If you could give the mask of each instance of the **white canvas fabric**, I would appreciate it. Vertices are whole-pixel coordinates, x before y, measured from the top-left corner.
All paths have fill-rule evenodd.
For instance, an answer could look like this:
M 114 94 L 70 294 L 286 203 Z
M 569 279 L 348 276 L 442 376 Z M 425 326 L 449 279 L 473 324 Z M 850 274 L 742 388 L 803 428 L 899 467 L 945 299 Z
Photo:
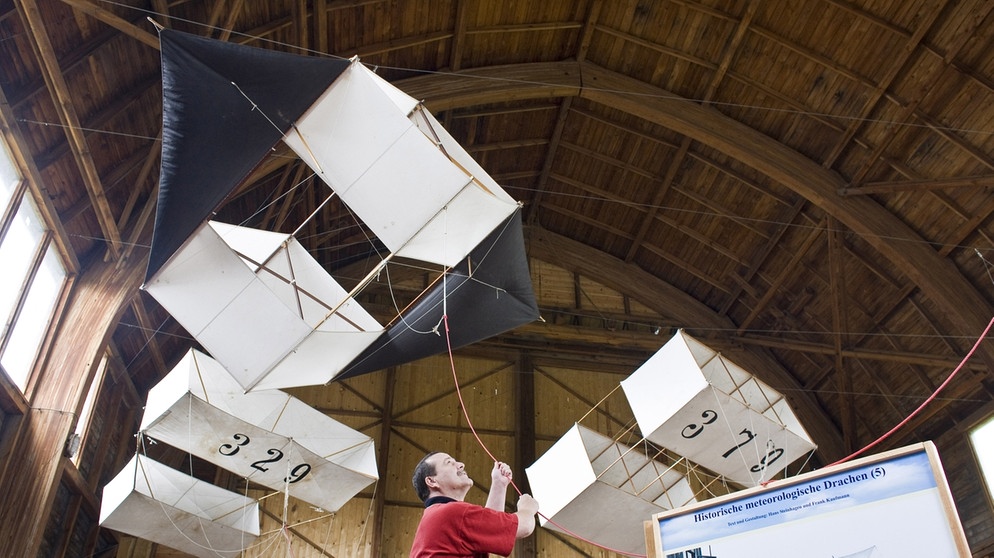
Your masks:
M 199 480 L 141 455 L 136 455 L 115 478 L 104 487 L 101 504 L 100 523 L 102 527 L 154 542 L 201 558 L 237 557 L 259 537 L 260 515 L 258 502 L 252 499 Z
M 501 189 L 469 155 L 418 103 L 355 60 L 284 137 L 284 141 L 336 192 L 349 207 L 395 255 L 453 267 L 517 208 L 517 203 Z
M 208 221 L 146 285 L 145 289 L 217 359 L 245 390 L 283 388 L 327 383 L 346 365 L 379 336 L 383 329 L 300 245 L 293 236 Z
M 696 501 L 688 480 L 678 471 L 651 459 L 643 453 L 582 426 L 576 424 L 526 470 L 533 496 L 541 503 L 540 524 L 546 528 L 585 538 L 605 547 L 632 554 L 646 553 L 642 523 L 654 514 Z
M 146 435 L 216 464 L 253 482 L 279 492 L 289 491 L 290 496 L 327 511 L 336 511 L 357 493 L 378 479 L 374 441 L 369 437 L 342 424 L 295 398 L 279 390 L 256 390 L 245 394 L 215 359 L 192 349 L 162 381 L 150 390 L 140 429 Z
M 719 474 L 734 482 L 749 486 L 756 486 L 769 479 L 800 457 L 813 451 L 816 446 L 782 395 L 745 370 L 681 330 L 621 384 L 643 436 L 647 439 Z

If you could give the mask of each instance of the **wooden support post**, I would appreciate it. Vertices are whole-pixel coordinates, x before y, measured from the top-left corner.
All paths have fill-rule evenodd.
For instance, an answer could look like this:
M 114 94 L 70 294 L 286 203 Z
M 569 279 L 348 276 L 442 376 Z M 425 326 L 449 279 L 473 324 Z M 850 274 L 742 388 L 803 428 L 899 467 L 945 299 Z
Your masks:
M 389 463 L 389 451 L 391 438 L 393 411 L 393 404 L 396 380 L 396 367 L 392 367 L 387 370 L 387 375 L 382 413 L 381 433 L 380 437 L 378 463 L 379 484 L 375 492 L 371 552 L 371 556 L 380 556 L 384 529 L 384 516 L 386 500 L 386 482 Z
M 516 463 L 514 468 L 520 472 L 535 461 L 535 404 L 533 362 L 527 352 L 522 352 L 518 364 L 517 369 L 513 371 L 513 382 L 516 398 L 515 421 Z M 537 556 L 536 545 L 536 533 L 526 538 L 516 542 L 514 553 L 515 558 L 533 558 Z M 531 493 L 526 475 L 515 475 L 515 484 L 524 493 Z

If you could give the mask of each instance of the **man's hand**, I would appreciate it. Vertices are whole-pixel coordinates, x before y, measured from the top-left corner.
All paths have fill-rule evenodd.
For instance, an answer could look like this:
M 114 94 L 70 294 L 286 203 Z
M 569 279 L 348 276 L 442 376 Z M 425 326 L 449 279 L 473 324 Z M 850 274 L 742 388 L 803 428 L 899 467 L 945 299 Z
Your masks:
M 507 487 L 511 482 L 512 473 L 510 467 L 505 463 L 499 461 L 495 463 L 491 473 L 491 484 L 486 505 L 487 508 L 499 511 L 505 511 L 505 503 Z
M 512 472 L 510 467 L 505 463 L 497 461 L 494 465 L 491 475 L 493 488 L 494 487 L 500 490 L 506 490 L 512 479 Z
M 533 497 L 528 494 L 522 494 L 517 503 L 517 509 L 516 514 L 518 517 L 518 525 L 516 534 L 516 538 L 523 538 L 528 536 L 533 532 L 536 525 L 536 515 L 539 509 L 539 504 Z
M 539 505 L 536 499 L 528 494 L 522 494 L 519 498 L 517 505 L 517 510 L 533 516 L 538 513 Z

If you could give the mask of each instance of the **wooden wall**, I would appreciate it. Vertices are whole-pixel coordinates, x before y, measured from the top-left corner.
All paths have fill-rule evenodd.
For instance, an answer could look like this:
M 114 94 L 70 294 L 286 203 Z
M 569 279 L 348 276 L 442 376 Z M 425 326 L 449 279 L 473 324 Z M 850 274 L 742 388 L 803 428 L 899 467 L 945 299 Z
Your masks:
M 463 461 L 477 483 L 467 500 L 484 502 L 493 456 L 512 465 L 517 485 L 529 491 L 524 470 L 576 422 L 610 437 L 622 436 L 634 419 L 618 383 L 652 352 L 630 341 L 635 333 L 650 336 L 619 324 L 614 339 L 605 339 L 601 352 L 611 358 L 599 358 L 596 345 L 588 354 L 560 339 L 543 351 L 486 343 L 455 352 L 454 365 L 443 355 L 324 386 L 290 390 L 303 401 L 377 440 L 380 479 L 335 513 L 319 510 L 292 498 L 284 506 L 283 494 L 264 490 L 205 463 L 187 463 L 182 456 L 172 456 L 176 465 L 191 464 L 204 479 L 262 500 L 262 537 L 243 555 L 248 558 L 281 555 L 290 547 L 295 558 L 405 556 L 422 510 L 409 480 L 415 464 L 429 450 L 447 451 Z M 32 517 L 14 519 L 9 508 L 0 529 L 13 556 L 27 548 L 30 556 L 147 558 L 177 558 L 177 552 L 96 527 L 100 488 L 115 475 L 134 450 L 136 429 L 145 395 L 136 389 L 125 367 L 110 350 L 110 363 L 77 468 L 67 457 L 43 468 L 16 467 L 12 456 L 37 434 L 12 405 L 2 421 L 9 426 L 0 447 L 14 448 L 3 455 L 6 486 L 19 483 L 50 494 L 43 505 L 27 508 Z M 962 429 L 936 440 L 974 556 L 990 556 L 994 545 L 994 520 L 989 499 L 979 489 L 978 471 Z M 634 308 L 645 317 L 646 311 L 601 285 L 588 283 L 548 266 L 538 266 L 537 291 L 558 302 L 549 307 L 567 308 L 587 304 L 610 316 L 632 315 Z M 541 528 L 530 540 L 518 542 L 516 557 L 533 557 L 614 556 L 591 545 Z M 62 418 L 44 439 L 54 452 L 73 421 Z M 95 362 L 108 348 L 96 334 L 79 362 Z M 36 538 L 11 536 L 20 519 L 39 524 Z M 528 331 L 571 325 L 566 311 Z M 582 300 L 562 298 L 563 285 L 582 285 Z M 78 378 L 74 398 L 83 398 L 85 382 Z M 77 367 L 77 374 L 92 373 L 90 365 Z M 470 421 L 479 436 L 479 442 L 469 428 Z M 66 374 L 53 377 L 66 382 Z

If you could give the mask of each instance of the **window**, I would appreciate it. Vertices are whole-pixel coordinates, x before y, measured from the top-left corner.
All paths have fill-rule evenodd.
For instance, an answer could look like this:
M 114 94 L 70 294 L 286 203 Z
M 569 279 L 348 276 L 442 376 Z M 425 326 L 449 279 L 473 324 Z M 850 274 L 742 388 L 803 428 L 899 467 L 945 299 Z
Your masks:
M 3 210 L 3 218 L 0 222 L 0 286 L 0 318 L 4 323 L 0 339 L 0 366 L 18 388 L 23 392 L 47 330 L 67 274 L 61 258 L 51 241 L 52 233 L 41 217 L 4 143 L 0 148 L 0 206 Z
M 74 436 L 68 443 L 75 443 L 76 447 L 70 452 L 73 463 L 79 466 L 82 453 L 79 448 L 89 430 L 90 425 L 97 396 L 103 383 L 109 360 L 108 355 L 104 353 L 97 371 L 91 383 L 85 400 L 77 421 Z
M 980 472 L 989 493 L 994 498 L 993 490 L 994 492 L 994 416 L 992 416 L 982 422 L 977 426 L 970 430 L 969 437 L 978 462 L 980 466 Z

